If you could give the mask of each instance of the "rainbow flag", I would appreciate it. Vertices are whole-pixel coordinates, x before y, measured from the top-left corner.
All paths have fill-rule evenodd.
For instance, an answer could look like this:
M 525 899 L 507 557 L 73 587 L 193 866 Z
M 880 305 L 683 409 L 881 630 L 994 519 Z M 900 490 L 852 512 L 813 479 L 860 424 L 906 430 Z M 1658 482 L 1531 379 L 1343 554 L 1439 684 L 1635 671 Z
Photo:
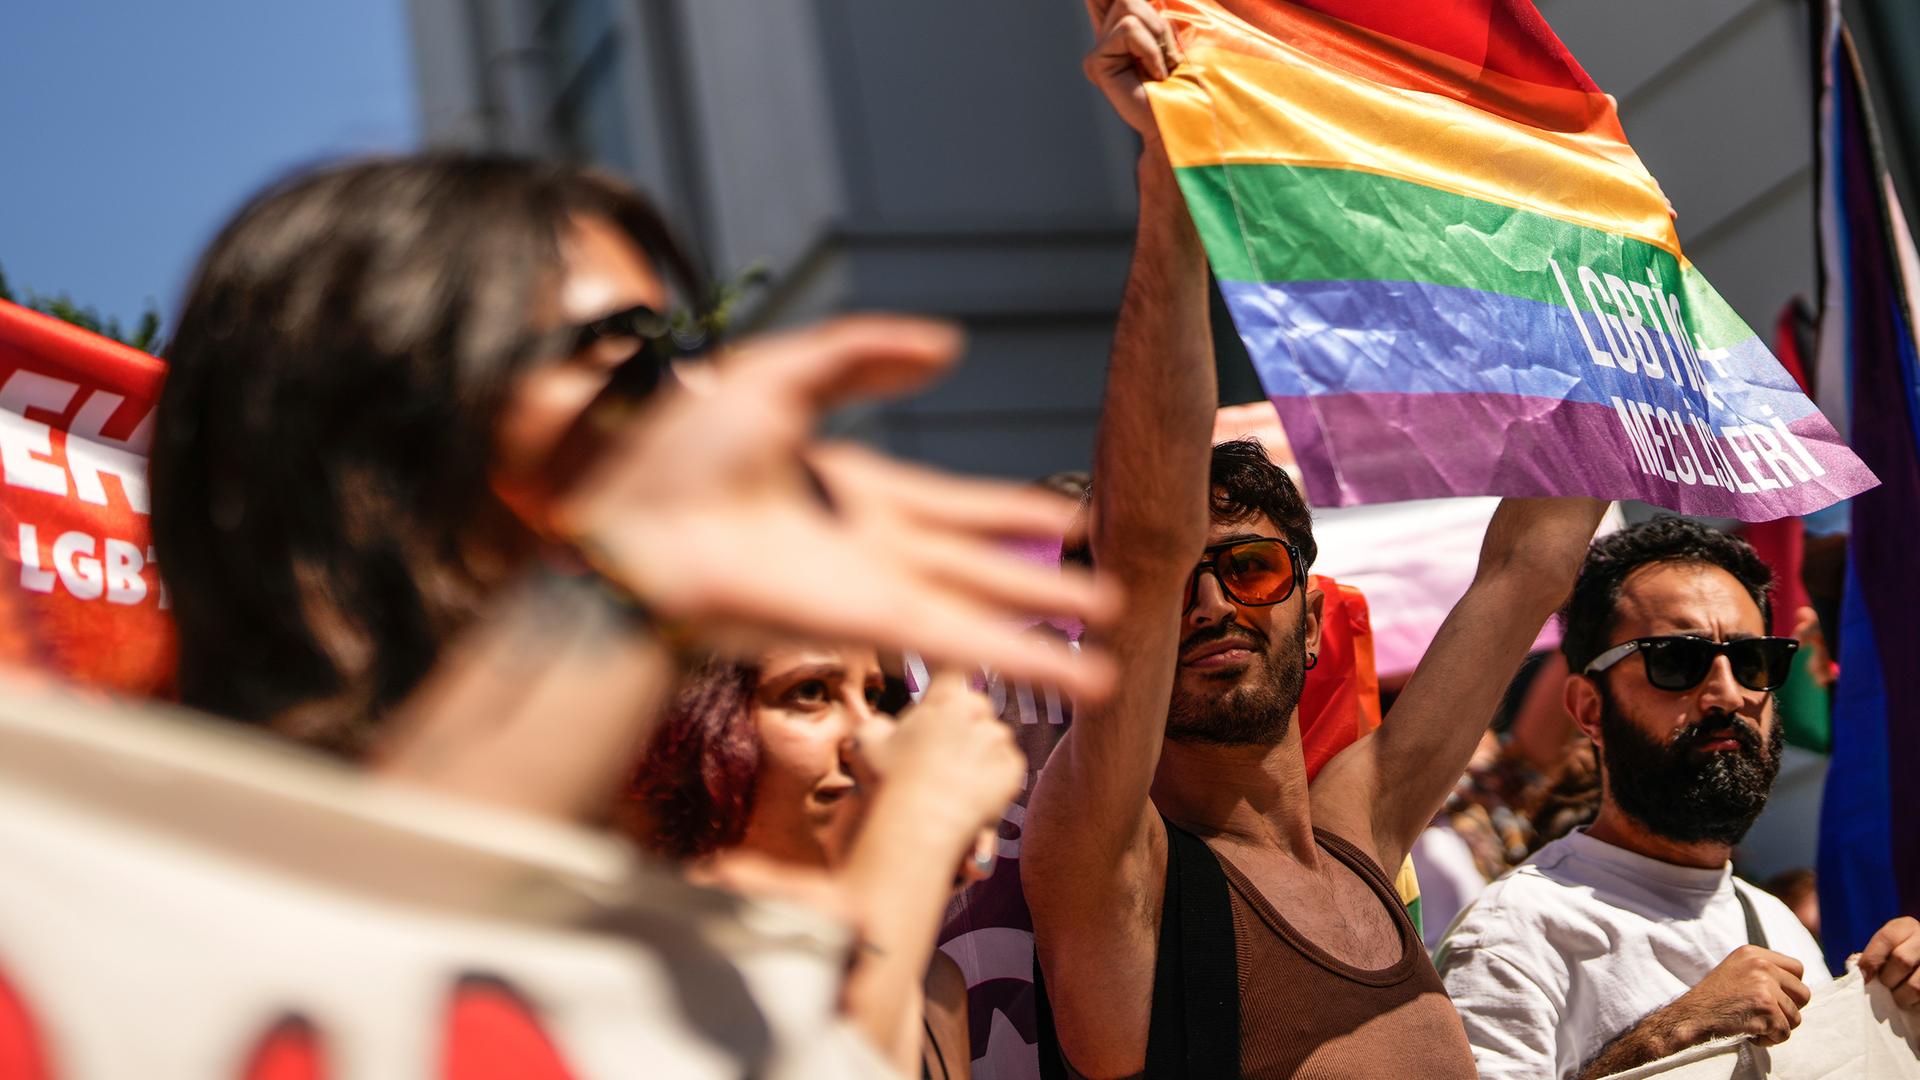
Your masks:
M 1311 502 L 1324 507 L 1456 495 L 1583 495 L 1641 499 L 1682 512 L 1760 520 L 1811 512 L 1877 483 L 1760 341 L 1681 253 L 1668 202 L 1624 138 L 1612 101 L 1597 88 L 1527 0 L 1162 0 L 1186 57 L 1170 79 L 1148 85 L 1155 117 L 1226 301 L 1299 459 Z

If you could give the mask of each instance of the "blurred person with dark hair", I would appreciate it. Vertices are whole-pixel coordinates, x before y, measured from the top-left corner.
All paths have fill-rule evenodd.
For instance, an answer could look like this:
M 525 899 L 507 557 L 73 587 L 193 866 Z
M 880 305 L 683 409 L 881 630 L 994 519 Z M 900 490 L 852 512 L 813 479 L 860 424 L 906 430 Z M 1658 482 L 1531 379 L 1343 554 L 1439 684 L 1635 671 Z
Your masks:
M 959 676 L 939 676 L 897 724 L 878 710 L 885 682 L 873 649 L 789 646 L 770 650 L 750 662 L 713 660 L 697 668 L 684 683 L 639 769 L 622 824 L 645 847 L 705 880 L 739 880 L 744 855 L 748 881 L 767 875 L 825 873 L 861 937 L 845 989 L 851 1015 L 903 1070 L 943 1079 L 971 1074 L 966 983 L 958 964 L 934 948 L 945 903 L 955 886 L 983 878 L 992 865 L 991 847 L 980 855 L 977 842 L 1023 785 L 1026 767 L 1009 730 Z
M 1551 797 L 1550 788 L 1586 741 L 1578 735 L 1560 699 L 1566 664 L 1557 650 L 1531 655 L 1509 685 L 1492 723 L 1443 809 L 1416 844 L 1413 855 L 1422 888 L 1423 937 L 1430 949 L 1437 947 L 1452 921 L 1493 881 L 1526 859 L 1541 843 L 1536 831 L 1543 801 Z
M 1542 847 L 1526 864 L 1488 888 L 1449 933 L 1436 958 L 1449 992 L 1462 1013 L 1482 1077 L 1605 1077 L 1725 1035 L 1776 1043 L 1789 1037 L 1814 987 L 1830 981 L 1817 944 L 1784 904 L 1732 876 L 1730 854 L 1764 806 L 1779 767 L 1783 732 L 1773 703 L 1796 648 L 1793 640 L 1768 637 L 1771 572 L 1744 541 L 1687 519 L 1662 516 L 1594 542 L 1565 614 L 1566 706 L 1597 749 L 1602 797 L 1594 822 Z M 1882 929 L 1862 961 L 1870 977 L 1883 977 L 1904 1007 L 1920 1001 L 1914 970 L 1920 958 L 1920 924 L 1902 918 Z
M 661 399 L 680 399 L 675 362 L 707 343 L 705 279 L 648 203 L 620 183 L 575 168 L 506 158 L 426 156 L 322 168 L 270 188 L 240 210 L 202 257 L 171 341 L 152 454 L 154 540 L 180 631 L 180 690 L 184 702 L 351 756 L 365 753 L 453 636 L 499 588 L 558 551 L 565 565 L 609 577 L 664 618 L 686 622 L 744 604 L 741 614 L 972 662 L 982 647 L 1007 667 L 1039 666 L 1072 682 L 1085 666 L 997 643 L 993 618 L 1025 609 L 1080 610 L 1093 598 L 1083 581 L 1037 570 L 993 550 L 996 533 L 1055 532 L 1071 510 L 1038 492 L 942 477 L 844 447 L 812 446 L 810 424 L 819 407 L 850 395 L 897 392 L 947 365 L 957 342 L 948 329 L 903 319 L 851 318 L 724 352 L 714 405 L 685 419 L 705 425 L 706 444 L 681 445 L 682 458 L 622 463 L 655 443 L 704 433 L 660 428 Z M 675 569 L 694 558 L 735 567 L 726 597 L 686 595 L 714 580 Z M 647 502 L 672 498 L 711 512 L 698 528 Z M 766 499 L 823 486 L 835 508 Z M 788 365 L 769 396 L 728 373 L 764 376 L 777 363 Z M 754 474 L 719 453 L 756 436 Z M 752 480 L 760 518 L 726 504 Z M 807 594 L 805 607 L 782 607 L 781 591 Z
M 704 279 L 649 205 L 617 183 L 575 170 L 510 160 L 445 158 L 382 161 L 324 169 L 271 188 L 242 209 L 204 254 L 171 341 L 152 457 L 154 538 L 180 631 L 179 689 L 184 703 L 236 719 L 271 725 L 310 744 L 357 756 L 370 746 L 381 718 L 412 691 L 444 643 L 537 548 L 533 531 L 503 505 L 495 479 L 527 468 L 526 429 L 540 408 L 581 409 L 648 330 L 592 320 L 702 302 Z M 564 324 L 580 327 L 571 341 L 541 339 Z
M 1146 0 L 1091 0 L 1097 41 L 1084 70 L 1141 138 L 1139 232 L 1112 353 L 1096 447 L 1090 527 L 1093 564 L 1126 590 L 1126 620 L 1088 635 L 1114 650 L 1121 672 L 1111 699 L 1082 706 L 1039 778 L 1023 824 L 1022 873 L 1051 1020 L 1041 1011 L 1043 1070 L 1092 1076 L 1472 1076 L 1466 1037 L 1390 878 L 1460 775 L 1508 680 L 1571 580 L 1606 504 L 1595 500 L 1507 500 L 1490 523 L 1477 576 L 1383 724 L 1330 760 L 1309 786 L 1297 712 L 1306 673 L 1318 660 L 1323 599 L 1306 574 L 1317 552 L 1307 507 L 1289 477 L 1252 441 L 1211 444 L 1217 406 L 1205 256 L 1151 115 L 1142 79 L 1164 78 L 1181 59 L 1170 25 Z
M 1058 535 L 1073 508 L 1045 492 L 948 477 L 813 438 L 820 416 L 843 402 L 908 390 L 952 363 L 960 343 L 949 327 L 903 317 L 851 317 L 722 349 L 695 389 L 675 373 L 703 335 L 698 274 L 645 203 L 619 184 L 565 167 L 510 159 L 431 156 L 335 166 L 276 185 L 242 209 L 204 256 L 177 324 L 152 454 L 154 534 L 181 629 L 181 690 L 189 703 L 372 765 L 390 777 L 531 814 L 599 823 L 610 815 L 692 650 L 754 651 L 791 638 L 913 649 L 938 664 L 984 663 L 1094 697 L 1107 681 L 1100 658 L 1013 641 L 1004 624 L 1026 612 L 1097 621 L 1109 605 L 1087 576 L 1034 568 L 999 550 L 1005 538 Z M 921 776 L 888 786 L 969 819 L 977 808 Z M 904 912 L 936 924 L 945 898 L 893 893 Z M 928 727 L 957 724 L 979 706 L 960 695 L 935 708 Z
M 1572 745 L 1571 722 L 1558 698 L 1565 665 L 1554 653 L 1532 655 L 1508 687 L 1492 722 L 1438 820 L 1461 834 L 1485 880 L 1495 879 L 1527 857 L 1532 845 L 1531 811 L 1546 781 L 1546 772 L 1557 768 Z

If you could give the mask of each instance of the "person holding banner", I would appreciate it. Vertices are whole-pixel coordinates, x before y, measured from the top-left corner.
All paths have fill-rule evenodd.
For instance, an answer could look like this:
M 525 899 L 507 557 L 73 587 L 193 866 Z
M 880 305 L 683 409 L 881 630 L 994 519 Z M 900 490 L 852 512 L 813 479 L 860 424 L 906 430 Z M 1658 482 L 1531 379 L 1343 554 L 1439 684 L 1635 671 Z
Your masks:
M 1562 648 L 1570 668 L 1563 687 L 1567 709 L 1599 750 L 1602 801 L 1596 820 L 1543 847 L 1525 865 L 1488 887 L 1449 932 L 1435 957 L 1445 985 L 1461 1012 L 1482 1078 L 1609 1077 L 1715 1039 L 1742 1036 L 1770 1046 L 1790 1038 L 1815 992 L 1832 983 L 1818 944 L 1784 903 L 1732 876 L 1732 851 L 1764 808 L 1780 767 L 1785 731 L 1775 700 L 1798 648 L 1795 639 L 1769 636 L 1773 574 L 1745 541 L 1688 519 L 1662 516 L 1595 542 L 1569 602 Z M 1920 1005 L 1920 923 L 1901 917 L 1880 928 L 1861 957 L 1862 974 L 1883 981 L 1897 1006 Z
M 1109 701 L 1085 705 L 1039 778 L 1025 822 L 1022 867 L 1044 992 L 1042 1064 L 1048 1075 L 1259 1078 L 1304 1075 L 1471 1077 L 1475 1071 L 1463 1028 L 1383 867 L 1397 867 L 1461 774 L 1510 677 L 1572 580 L 1607 503 L 1591 499 L 1507 500 L 1490 522 L 1477 574 L 1382 726 L 1332 759 L 1308 786 L 1296 717 L 1303 672 L 1316 662 L 1321 601 L 1305 576 L 1315 550 L 1306 506 L 1285 473 L 1262 456 L 1209 446 L 1217 397 L 1208 316 L 1207 261 L 1148 108 L 1143 80 L 1164 78 L 1182 59 L 1168 24 L 1147 0 L 1089 0 L 1098 38 L 1085 70 L 1142 139 L 1138 240 L 1112 353 L 1093 473 L 1092 562 L 1126 591 L 1126 621 L 1089 637 L 1113 650 L 1122 674 Z

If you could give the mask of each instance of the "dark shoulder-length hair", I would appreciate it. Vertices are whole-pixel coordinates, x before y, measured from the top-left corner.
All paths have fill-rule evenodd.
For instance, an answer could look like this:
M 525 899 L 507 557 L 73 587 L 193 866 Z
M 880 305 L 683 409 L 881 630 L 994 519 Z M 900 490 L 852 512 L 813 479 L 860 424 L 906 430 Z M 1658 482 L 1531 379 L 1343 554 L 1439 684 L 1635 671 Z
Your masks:
M 657 730 L 637 771 L 620 825 L 640 846 L 675 862 L 697 859 L 741 843 L 753 805 L 760 754 L 759 736 L 752 714 L 753 695 L 761 674 L 758 665 L 711 659 L 689 675 Z
M 384 712 L 410 692 L 503 572 L 518 530 L 489 487 L 486 470 L 510 380 L 536 357 L 530 318 L 561 277 L 561 240 L 572 218 L 598 216 L 623 229 L 687 303 L 705 300 L 704 278 L 650 204 L 622 184 L 572 167 L 503 157 L 424 155 L 324 167 L 273 186 L 247 203 L 204 252 L 175 325 L 151 455 L 152 533 L 180 635 L 178 686 L 185 703 L 239 720 L 273 725 L 310 743 L 351 754 L 364 749 Z

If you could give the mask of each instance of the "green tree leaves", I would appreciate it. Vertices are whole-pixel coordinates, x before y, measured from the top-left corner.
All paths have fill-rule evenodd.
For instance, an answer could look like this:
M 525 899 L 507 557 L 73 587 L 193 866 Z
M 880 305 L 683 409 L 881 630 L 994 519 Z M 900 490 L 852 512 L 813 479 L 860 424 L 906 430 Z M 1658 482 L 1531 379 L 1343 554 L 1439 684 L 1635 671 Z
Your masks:
M 150 302 L 129 333 L 117 318 L 102 315 L 96 308 L 79 304 L 65 294 L 49 296 L 25 289 L 17 297 L 10 287 L 4 271 L 0 268 L 0 299 L 18 304 L 149 353 L 157 352 L 161 345 L 161 318 L 157 307 Z

